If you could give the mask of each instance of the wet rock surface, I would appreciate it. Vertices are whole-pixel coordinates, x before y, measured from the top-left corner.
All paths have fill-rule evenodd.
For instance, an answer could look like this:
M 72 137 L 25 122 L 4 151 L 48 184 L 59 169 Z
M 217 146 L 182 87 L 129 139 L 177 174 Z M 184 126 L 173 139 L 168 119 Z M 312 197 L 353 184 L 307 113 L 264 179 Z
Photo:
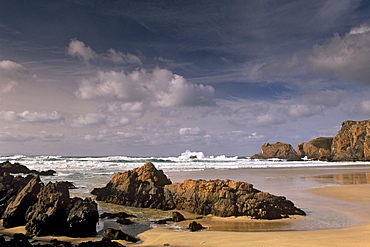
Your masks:
M 283 143 L 281 142 L 276 142 L 275 144 L 267 143 L 263 144 L 261 148 L 261 152 L 258 154 L 252 156 L 251 159 L 267 159 L 274 158 L 290 160 L 300 160 L 300 156 L 298 154 L 290 144 Z

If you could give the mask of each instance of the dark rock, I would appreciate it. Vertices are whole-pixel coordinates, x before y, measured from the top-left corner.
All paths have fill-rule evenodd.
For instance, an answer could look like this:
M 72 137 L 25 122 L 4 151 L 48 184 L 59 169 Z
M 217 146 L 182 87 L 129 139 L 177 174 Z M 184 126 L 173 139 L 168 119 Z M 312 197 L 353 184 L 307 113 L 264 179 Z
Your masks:
M 13 164 L 8 161 L 4 161 L 6 162 L 0 163 L 0 174 L 5 173 L 21 173 L 26 174 L 30 173 L 30 170 L 25 166 L 18 163 L 15 163 Z
M 333 138 L 331 137 L 319 137 L 321 138 L 316 138 L 307 143 L 302 143 L 298 145 L 298 154 L 301 158 L 306 157 L 312 160 L 316 160 L 329 161 L 331 156 L 331 148 L 333 140 Z
M 167 224 L 167 221 L 173 221 L 173 219 L 171 218 L 167 219 L 163 219 L 155 221 L 152 223 L 163 225 L 163 224 Z
M 29 208 L 26 214 L 26 230 L 28 235 L 44 236 L 49 235 L 65 235 L 75 237 L 85 237 L 94 236 L 96 233 L 96 225 L 98 218 L 97 204 L 89 198 L 83 200 L 80 198 L 69 199 L 68 183 L 58 182 L 56 183 L 50 183 L 41 189 L 38 195 L 38 201 L 33 206 Z
M 125 218 L 136 217 L 135 215 L 131 215 L 126 213 L 127 212 L 121 212 L 115 213 L 105 212 L 100 215 L 100 218 L 106 218 L 110 219 L 115 218 Z
M 10 202 L 5 211 L 2 217 L 3 219 L 3 226 L 7 228 L 19 226 L 26 224 L 25 215 L 29 207 L 37 202 L 37 195 L 41 188 L 42 184 L 39 177 L 35 175 L 35 177 L 31 179 L 23 189 L 19 192 L 15 198 L 15 200 Z
M 69 236 L 76 237 L 81 237 L 96 236 L 96 224 L 99 220 L 99 216 L 96 202 L 93 201 L 89 198 L 85 198 L 84 200 L 76 197 L 72 199 L 72 203 L 68 206 L 67 211 L 68 212 L 66 220 L 69 228 Z
M 30 173 L 41 176 L 53 176 L 56 172 L 57 171 L 51 170 L 44 171 L 30 170 Z
M 181 213 L 177 212 L 172 212 L 172 218 L 174 222 L 180 222 L 185 220 L 185 218 Z
M 197 221 L 194 221 L 190 223 L 188 228 L 189 230 L 189 231 L 193 232 L 198 231 L 204 229 L 204 228 L 201 224 L 196 222 Z
M 120 224 L 127 225 L 129 225 L 135 223 L 130 220 L 126 218 L 121 217 L 117 219 L 116 222 Z
M 164 198 L 165 200 L 164 189 L 163 185 L 171 184 L 171 181 L 164 175 L 162 170 L 157 170 L 151 162 L 148 162 L 143 166 L 134 170 L 116 174 L 107 185 L 106 187 L 94 189 L 91 194 L 97 195 L 97 200 L 123 205 L 146 208 L 163 208 Z
M 300 157 L 290 144 L 288 144 L 280 142 L 276 142 L 275 144 L 266 143 L 262 145 L 261 150 L 261 152 L 252 156 L 251 159 L 267 159 L 274 158 L 290 160 L 301 160 Z
M 140 241 L 140 240 L 121 231 L 122 230 L 111 229 L 113 228 L 109 228 L 105 230 L 103 234 L 103 239 L 106 240 L 123 240 L 136 243 L 136 242 Z

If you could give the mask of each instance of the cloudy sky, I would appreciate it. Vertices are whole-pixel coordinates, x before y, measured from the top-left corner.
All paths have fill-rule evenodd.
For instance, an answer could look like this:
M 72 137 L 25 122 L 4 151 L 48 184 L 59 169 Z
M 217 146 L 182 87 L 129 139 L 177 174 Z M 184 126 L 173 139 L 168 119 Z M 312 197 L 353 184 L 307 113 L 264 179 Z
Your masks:
M 70 155 L 143 155 L 147 156 L 178 155 L 186 150 L 202 151 L 207 155 L 221 154 L 246 156 L 258 153 L 263 143 L 280 141 L 296 145 L 320 136 L 335 136 L 343 120 L 370 120 L 370 0 L 300 0 L 192 1 L 64 0 L 57 1 L 37 0 L 0 0 L 0 155 L 19 154 Z

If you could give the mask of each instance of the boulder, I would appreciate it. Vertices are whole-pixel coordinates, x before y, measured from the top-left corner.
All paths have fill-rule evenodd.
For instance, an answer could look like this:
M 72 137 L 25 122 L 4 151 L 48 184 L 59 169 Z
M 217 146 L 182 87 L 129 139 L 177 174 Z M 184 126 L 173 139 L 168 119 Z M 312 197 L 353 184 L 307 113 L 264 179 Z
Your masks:
M 143 165 L 144 166 L 125 173 L 120 173 L 118 179 L 116 174 L 112 179 L 107 186 L 101 189 L 94 189 L 98 200 L 139 207 L 150 207 L 154 205 L 157 208 L 167 210 L 177 209 L 186 211 L 192 213 L 203 215 L 211 214 L 224 217 L 231 216 L 250 216 L 257 219 L 278 219 L 287 217 L 294 214 L 305 215 L 303 211 L 295 207 L 292 202 L 281 196 L 276 196 L 254 189 L 252 184 L 227 180 L 186 180 L 182 183 L 170 183 L 166 176 L 166 182 L 159 184 L 152 182 L 161 180 L 155 177 L 157 173 L 161 178 L 165 177 L 162 171 L 158 172 L 152 163 Z M 138 171 L 140 171 L 140 176 L 151 179 L 145 180 L 138 179 Z M 150 173 L 144 176 L 145 172 Z M 132 201 L 136 198 L 136 202 Z
M 261 152 L 252 156 L 251 159 L 267 159 L 274 158 L 290 160 L 300 160 L 300 157 L 294 149 L 290 144 L 279 142 L 274 143 L 276 144 L 264 143 L 261 148 Z
M 102 235 L 104 240 L 123 240 L 136 243 L 136 242 L 140 241 L 140 240 L 132 236 L 125 233 L 120 230 L 112 229 L 113 228 L 109 228 L 105 230 Z
M 289 215 L 305 215 L 305 212 L 295 207 L 293 203 L 282 196 L 276 196 L 254 189 L 252 184 L 237 181 L 227 180 L 192 180 L 188 179 L 181 183 L 177 183 L 165 186 L 165 189 L 169 191 L 170 199 L 166 202 L 170 210 L 173 206 L 177 209 L 201 215 L 206 215 L 210 214 L 223 217 L 236 216 L 249 216 L 256 219 L 279 219 L 289 217 Z
M 198 231 L 204 229 L 204 227 L 199 223 L 195 221 L 194 221 L 190 223 L 188 228 L 189 230 L 189 231 L 193 232 Z
M 172 212 L 172 220 L 175 222 L 180 222 L 185 220 L 185 218 L 181 213 L 177 212 Z
M 83 242 L 78 245 L 78 247 L 124 247 L 124 246 L 117 242 L 112 241 L 102 239 L 104 240 L 98 241 L 93 241 Z
M 370 161 L 370 120 L 366 120 L 364 121 L 346 121 L 342 123 L 342 126 L 337 135 L 334 137 L 331 149 L 331 161 Z
M 5 211 L 2 217 L 3 219 L 3 226 L 7 228 L 19 226 L 26 224 L 25 215 L 29 207 L 37 202 L 37 195 L 41 188 L 42 184 L 39 177 L 35 175 L 35 177 L 31 179 L 23 189 L 19 192 L 14 200 L 10 202 Z
M 102 188 L 97 188 L 92 191 L 92 194 L 96 195 L 97 200 L 123 205 L 146 208 L 163 208 L 165 199 L 164 190 L 164 186 L 172 183 L 163 172 L 162 170 L 157 170 L 151 162 L 148 162 L 143 166 L 130 171 L 118 173 L 113 177 L 106 187 Z
M 96 236 L 96 224 L 99 220 L 99 216 L 98 211 L 97 204 L 90 198 L 81 199 L 81 198 L 76 197 L 71 200 L 70 204 L 67 208 L 67 216 L 66 221 L 68 226 L 69 236 L 76 237 L 81 237 Z
M 49 235 L 64 235 L 74 237 L 88 237 L 96 235 L 96 224 L 99 218 L 96 203 L 87 197 L 85 200 L 78 198 L 69 199 L 69 195 L 68 184 L 64 182 L 58 182 L 56 183 L 50 183 L 43 187 L 41 189 L 37 197 L 37 201 L 34 205 L 30 207 L 26 213 L 26 230 L 28 235 L 44 236 Z
M 307 143 L 302 143 L 298 145 L 298 155 L 303 158 L 303 157 L 307 157 L 308 159 L 315 160 L 329 161 L 331 156 L 331 150 L 333 139 L 332 137 L 320 137 L 312 140 Z

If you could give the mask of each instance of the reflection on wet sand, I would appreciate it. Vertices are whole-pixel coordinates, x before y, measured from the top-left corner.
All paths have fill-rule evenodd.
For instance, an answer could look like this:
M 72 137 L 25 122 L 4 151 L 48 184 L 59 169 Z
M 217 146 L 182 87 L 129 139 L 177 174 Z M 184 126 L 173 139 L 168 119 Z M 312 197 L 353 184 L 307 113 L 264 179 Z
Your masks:
M 323 183 L 331 183 L 343 185 L 358 184 L 370 184 L 370 173 L 366 172 L 362 172 L 360 173 L 337 174 L 331 174 L 325 175 L 313 176 L 314 180 Z

